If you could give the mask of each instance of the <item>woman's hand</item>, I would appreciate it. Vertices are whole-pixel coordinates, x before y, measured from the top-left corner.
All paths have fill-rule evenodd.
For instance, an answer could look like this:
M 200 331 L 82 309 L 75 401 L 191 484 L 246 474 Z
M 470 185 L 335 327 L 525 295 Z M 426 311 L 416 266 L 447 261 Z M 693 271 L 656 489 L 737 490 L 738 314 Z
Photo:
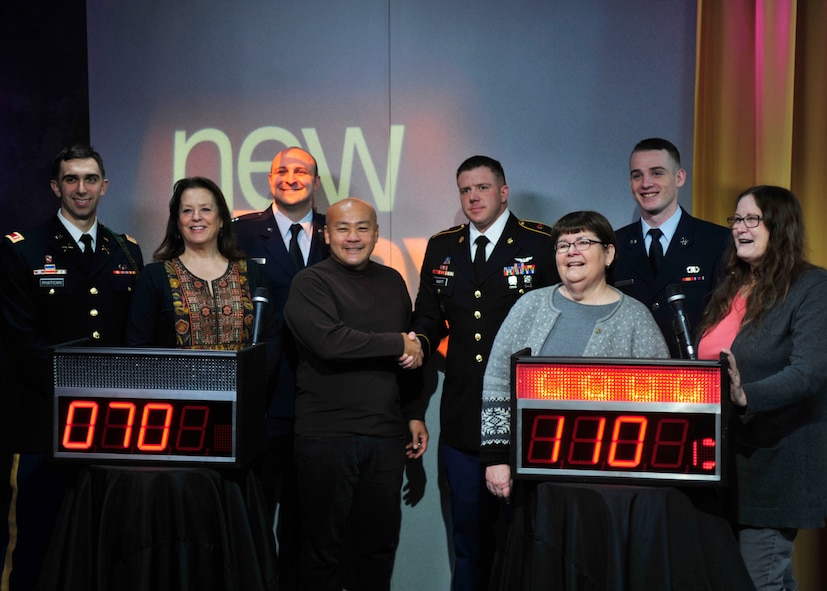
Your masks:
M 728 371 L 730 379 L 730 397 L 733 403 L 740 407 L 747 407 L 747 398 L 741 384 L 741 377 L 739 373 L 734 355 L 729 349 L 723 349 L 722 351 L 727 357 L 729 366 Z
M 494 496 L 508 502 L 510 501 L 511 489 L 512 485 L 510 467 L 508 464 L 502 464 L 487 466 L 485 474 L 487 488 Z

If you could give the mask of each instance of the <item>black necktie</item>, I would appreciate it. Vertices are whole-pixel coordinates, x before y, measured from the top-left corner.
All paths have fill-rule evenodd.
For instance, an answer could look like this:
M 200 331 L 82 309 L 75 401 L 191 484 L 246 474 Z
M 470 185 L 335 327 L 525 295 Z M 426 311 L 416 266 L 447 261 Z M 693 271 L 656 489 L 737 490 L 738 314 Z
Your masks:
M 297 271 L 303 269 L 305 266 L 304 261 L 298 240 L 299 234 L 303 227 L 299 224 L 293 224 L 290 229 L 292 234 L 289 245 L 289 252 Z
M 654 275 L 657 276 L 659 271 L 662 267 L 664 256 L 663 248 L 659 238 L 664 234 L 657 227 L 649 230 L 647 234 L 651 237 L 651 242 L 649 252 L 649 261 Z
M 84 244 L 84 249 L 83 253 L 86 259 L 91 259 L 94 257 L 94 251 L 92 245 L 92 235 L 85 233 L 80 237 L 80 241 Z
M 486 236 L 480 235 L 475 241 L 475 245 L 476 247 L 473 262 L 475 275 L 478 280 L 481 278 L 486 260 L 485 250 L 487 245 L 490 241 Z

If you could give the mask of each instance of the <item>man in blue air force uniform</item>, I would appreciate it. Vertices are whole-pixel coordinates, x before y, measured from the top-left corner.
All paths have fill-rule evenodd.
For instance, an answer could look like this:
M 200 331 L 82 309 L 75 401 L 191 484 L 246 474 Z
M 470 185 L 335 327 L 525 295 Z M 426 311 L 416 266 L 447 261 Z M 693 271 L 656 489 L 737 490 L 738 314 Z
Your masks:
M 294 341 L 283 322 L 283 312 L 292 280 L 298 271 L 326 259 L 330 251 L 324 240 L 325 216 L 315 211 L 315 195 L 321 184 L 315 159 L 303 149 L 291 147 L 279 152 L 272 161 L 269 183 L 274 204 L 263 211 L 244 215 L 234 220 L 234 227 L 240 246 L 248 256 L 261 265 L 264 282 L 269 291 L 269 299 L 280 320 L 281 352 L 276 382 L 269 390 L 270 400 L 266 422 L 268 445 L 267 456 L 259 472 L 272 518 L 278 508 L 279 578 L 282 591 L 297 588 L 298 538 L 295 474 L 292 457 L 295 390 L 296 381 L 294 369 L 297 359 Z
M 697 327 L 712 291 L 721 278 L 724 254 L 732 239 L 730 229 L 692 217 L 678 205 L 678 190 L 686 181 L 686 171 L 680 167 L 680 154 L 672 143 L 659 138 L 651 138 L 637 143 L 630 157 L 630 183 L 632 194 L 641 211 L 641 219 L 616 231 L 618 254 L 613 276 L 615 287 L 647 305 L 663 333 L 673 358 L 685 357 L 676 338 L 673 325 L 675 314 L 667 299 L 667 286 L 679 285 L 685 295 L 684 307 L 691 330 Z

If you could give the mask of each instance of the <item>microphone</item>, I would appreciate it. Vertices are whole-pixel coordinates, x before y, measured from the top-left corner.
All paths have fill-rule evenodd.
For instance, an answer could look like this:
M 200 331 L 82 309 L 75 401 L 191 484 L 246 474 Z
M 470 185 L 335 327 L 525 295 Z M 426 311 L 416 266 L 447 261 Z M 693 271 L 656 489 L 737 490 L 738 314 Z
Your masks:
M 258 287 L 255 291 L 252 299 L 254 306 L 254 321 L 252 343 L 254 345 L 258 343 L 260 338 L 260 333 L 265 309 L 269 302 L 269 290 L 265 287 Z
M 667 301 L 672 308 L 675 315 L 673 326 L 677 340 L 682 350 L 682 357 L 692 360 L 696 360 L 697 356 L 694 349 L 689 325 L 684 308 L 684 304 L 686 297 L 682 290 L 681 286 L 677 284 L 672 284 L 667 286 Z

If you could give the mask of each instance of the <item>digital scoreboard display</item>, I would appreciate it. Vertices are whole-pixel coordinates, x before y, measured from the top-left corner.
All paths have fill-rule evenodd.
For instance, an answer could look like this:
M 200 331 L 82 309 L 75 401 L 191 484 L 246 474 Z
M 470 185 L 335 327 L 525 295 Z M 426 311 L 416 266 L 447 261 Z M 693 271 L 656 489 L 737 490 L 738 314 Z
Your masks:
M 190 464 L 234 467 L 244 465 L 264 450 L 265 384 L 266 373 L 265 346 L 258 345 L 239 351 L 76 347 L 69 343 L 52 350 L 54 381 L 52 456 L 58 460 L 129 464 Z
M 62 395 L 57 398 L 57 437 L 56 454 L 65 457 L 96 457 L 100 459 L 127 460 L 151 459 L 165 461 L 198 462 L 233 462 L 235 458 L 235 446 L 236 406 L 233 398 L 217 393 L 195 396 L 171 392 L 166 393 L 148 392 L 144 397 L 137 393 L 91 396 L 86 392 L 75 395 Z
M 724 465 L 726 438 L 724 411 L 728 409 L 728 384 L 720 363 L 704 361 L 578 358 L 543 358 L 517 355 L 512 360 L 512 461 L 515 477 L 576 481 L 629 481 L 722 484 L 725 479 Z

